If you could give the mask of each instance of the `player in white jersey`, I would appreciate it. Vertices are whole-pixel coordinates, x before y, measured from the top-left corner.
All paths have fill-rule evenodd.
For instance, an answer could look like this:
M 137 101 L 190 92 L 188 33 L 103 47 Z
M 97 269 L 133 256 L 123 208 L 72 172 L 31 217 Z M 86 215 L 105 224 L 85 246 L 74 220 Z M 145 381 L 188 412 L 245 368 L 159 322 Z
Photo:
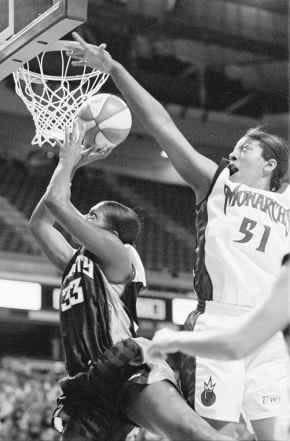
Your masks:
M 145 357 L 147 361 L 151 360 L 166 359 L 166 354 L 173 353 L 178 351 L 198 357 L 205 357 L 220 360 L 238 360 L 248 356 L 262 345 L 276 333 L 280 330 L 283 330 L 290 322 L 290 253 L 283 258 L 283 266 L 274 284 L 270 295 L 263 305 L 257 308 L 238 324 L 234 327 L 222 332 L 211 331 L 202 333 L 194 333 L 186 331 L 177 332 L 166 328 L 159 331 L 155 334 L 151 345 L 147 350 Z M 279 438 L 288 438 L 290 419 L 289 411 L 290 409 L 288 402 L 288 418 L 286 414 L 281 419 L 281 423 L 279 429 L 281 434 Z
M 147 349 L 146 356 L 147 359 L 165 358 L 165 354 L 172 353 L 179 351 L 192 355 L 202 357 L 207 357 L 222 360 L 237 360 L 249 355 L 279 331 L 284 329 L 290 322 L 290 253 L 283 260 L 283 266 L 278 277 L 275 282 L 272 289 L 271 294 L 262 306 L 255 308 L 253 312 L 245 317 L 238 326 L 233 327 L 224 332 L 217 333 L 211 331 L 198 334 L 186 331 L 175 331 L 164 328 L 155 334 L 151 344 Z
M 281 184 L 288 167 L 288 149 L 285 142 L 279 138 L 257 129 L 248 132 L 240 139 L 230 156 L 229 162 L 220 166 L 196 151 L 181 133 L 164 107 L 149 94 L 129 73 L 122 65 L 112 58 L 103 45 L 91 47 L 75 34 L 78 46 L 67 46 L 69 54 L 73 56 L 76 65 L 89 65 L 110 74 L 113 80 L 142 124 L 166 152 L 178 172 L 194 190 L 197 204 L 196 215 L 196 255 L 194 265 L 194 286 L 199 298 L 199 309 L 190 315 L 185 326 L 198 332 L 205 330 L 217 330 L 237 324 L 239 319 L 265 300 L 278 273 L 281 260 L 287 249 L 289 238 L 290 191 L 287 184 Z M 229 421 L 238 421 L 243 408 L 251 422 L 259 440 L 275 439 L 277 421 L 286 404 L 287 354 L 281 333 L 277 335 L 248 359 L 232 362 L 215 361 L 203 358 L 183 357 L 181 369 L 181 378 L 186 399 L 196 410 L 216 427 L 221 427 Z

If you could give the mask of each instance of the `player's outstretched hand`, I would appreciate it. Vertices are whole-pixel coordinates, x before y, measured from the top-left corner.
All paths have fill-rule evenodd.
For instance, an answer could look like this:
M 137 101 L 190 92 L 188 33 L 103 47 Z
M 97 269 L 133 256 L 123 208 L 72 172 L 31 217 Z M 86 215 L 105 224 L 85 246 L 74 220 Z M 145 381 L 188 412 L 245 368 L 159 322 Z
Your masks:
M 78 34 L 74 31 L 73 36 L 76 41 L 76 43 L 71 44 L 66 42 L 66 51 L 67 55 L 73 57 L 72 65 L 77 66 L 89 66 L 94 69 L 96 69 L 104 73 L 110 74 L 113 66 L 113 60 L 110 54 L 106 50 L 106 44 L 94 45 L 89 44 Z
M 95 149 L 95 145 L 90 149 L 86 149 L 83 153 L 81 158 L 79 162 L 76 164 L 75 169 L 78 169 L 86 165 L 91 164 L 97 161 L 104 159 L 109 156 L 112 150 L 112 148 L 108 148 L 108 147 L 98 150 Z
M 59 157 L 61 162 L 70 165 L 75 170 L 99 160 L 105 159 L 111 152 L 113 148 L 107 147 L 98 148 L 96 145 L 88 148 L 84 148 L 83 141 L 85 135 L 88 130 L 94 127 L 95 123 L 91 121 L 89 122 L 76 118 L 73 124 L 73 128 L 71 131 L 68 126 L 65 130 L 65 138 L 63 143 L 59 143 Z
M 81 161 L 83 157 L 88 155 L 91 151 L 91 149 L 85 149 L 82 144 L 85 134 L 85 133 L 95 125 L 94 122 L 88 121 L 79 122 L 76 118 L 73 124 L 72 130 L 68 127 L 65 128 L 65 134 L 64 141 L 59 144 L 59 159 L 61 163 L 73 169 Z
M 111 152 L 113 148 L 111 147 L 97 147 L 95 144 L 91 147 L 81 149 L 81 154 L 80 158 L 75 167 L 77 169 L 84 166 L 92 163 L 98 160 L 105 159 Z M 88 122 L 83 120 L 77 117 L 74 123 L 73 130 L 76 130 L 80 142 L 83 142 L 84 137 L 86 133 L 95 123 L 91 121 L 89 122 L 90 126 L 88 126 Z
M 156 332 L 153 338 L 151 343 L 148 347 L 144 356 L 146 362 L 150 362 L 150 360 L 154 361 L 155 360 L 165 359 L 167 354 L 176 352 L 178 349 L 176 345 L 176 342 L 178 338 L 178 332 L 167 328 L 165 328 Z

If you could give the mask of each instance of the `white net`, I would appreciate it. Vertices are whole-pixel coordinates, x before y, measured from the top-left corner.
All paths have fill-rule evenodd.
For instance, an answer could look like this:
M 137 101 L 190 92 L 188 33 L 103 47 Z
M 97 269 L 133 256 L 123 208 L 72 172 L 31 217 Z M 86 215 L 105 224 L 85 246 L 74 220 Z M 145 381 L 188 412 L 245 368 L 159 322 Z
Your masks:
M 65 41 L 58 41 L 54 47 L 49 49 L 49 52 L 54 52 L 59 59 L 54 62 L 60 66 L 60 71 L 58 75 L 48 75 L 44 73 L 45 58 L 48 52 L 47 51 L 36 57 L 37 68 L 38 72 L 33 71 L 29 61 L 23 64 L 17 71 L 13 73 L 16 93 L 21 98 L 32 115 L 35 126 L 35 135 L 32 140 L 32 144 L 42 146 L 48 142 L 52 147 L 59 141 L 63 141 L 64 137 L 64 130 L 66 126 L 72 127 L 72 124 L 81 105 L 89 98 L 96 94 L 107 80 L 109 75 L 87 67 L 83 67 L 78 75 L 70 75 L 70 71 L 73 70 L 71 64 L 72 58 L 66 55 L 65 48 Z

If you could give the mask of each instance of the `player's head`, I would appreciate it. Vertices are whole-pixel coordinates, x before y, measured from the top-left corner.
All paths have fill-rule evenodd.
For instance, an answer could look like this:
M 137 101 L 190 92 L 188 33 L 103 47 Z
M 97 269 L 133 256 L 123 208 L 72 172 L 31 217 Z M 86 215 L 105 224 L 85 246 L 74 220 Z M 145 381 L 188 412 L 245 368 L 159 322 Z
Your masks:
M 94 222 L 98 227 L 103 228 L 117 234 L 120 239 L 123 243 L 133 244 L 134 245 L 141 230 L 141 222 L 136 212 L 132 209 L 124 205 L 114 201 L 102 201 L 91 208 L 87 216 L 87 219 Z
M 247 131 L 245 135 L 239 140 L 230 156 L 231 164 L 230 168 L 233 175 L 232 179 L 252 186 L 264 185 L 273 191 L 278 190 L 281 185 L 281 181 L 285 178 L 288 168 L 288 157 L 289 153 L 287 144 L 283 139 L 275 135 L 266 132 L 259 128 L 255 128 Z

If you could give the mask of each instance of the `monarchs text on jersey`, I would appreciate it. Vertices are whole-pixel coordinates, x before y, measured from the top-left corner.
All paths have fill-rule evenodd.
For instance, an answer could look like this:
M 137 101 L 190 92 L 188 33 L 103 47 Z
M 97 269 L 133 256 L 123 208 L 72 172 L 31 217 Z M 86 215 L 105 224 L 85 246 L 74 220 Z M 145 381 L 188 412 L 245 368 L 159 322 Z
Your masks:
M 281 192 L 266 191 L 231 181 L 229 169 L 222 164 L 219 168 L 209 195 L 197 208 L 196 217 L 196 228 L 197 232 L 194 269 L 194 285 L 199 299 L 252 307 L 262 302 L 269 293 L 272 285 L 279 272 L 283 256 L 290 250 L 290 187 L 286 185 Z

